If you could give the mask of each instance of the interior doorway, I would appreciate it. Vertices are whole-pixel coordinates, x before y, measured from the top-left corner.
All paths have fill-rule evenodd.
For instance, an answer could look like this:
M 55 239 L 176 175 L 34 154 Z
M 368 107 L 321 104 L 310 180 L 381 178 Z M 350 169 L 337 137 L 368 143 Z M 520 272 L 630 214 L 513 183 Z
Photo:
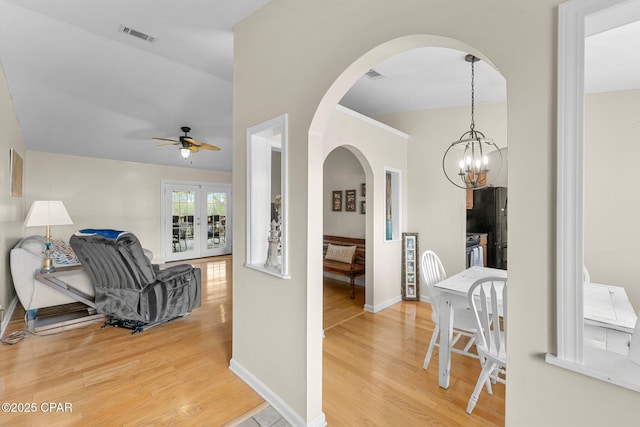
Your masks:
M 347 147 L 337 147 L 329 153 L 324 162 L 323 171 L 323 236 L 335 236 L 356 239 L 365 239 L 366 233 L 366 176 L 363 168 L 358 158 Z M 344 276 L 323 272 L 323 329 L 326 330 L 346 320 L 364 312 L 365 298 L 365 276 L 360 276 L 355 279 L 355 297 L 351 299 L 349 293 L 350 278 Z M 334 202 L 334 198 L 337 193 L 340 197 L 339 207 Z
M 173 182 L 163 182 L 163 203 L 162 226 L 164 254 L 165 261 L 172 261 L 222 255 L 231 253 L 231 184 Z
M 367 283 L 371 282 L 367 290 L 367 309 L 372 306 L 374 312 L 384 309 L 398 297 L 396 282 L 401 274 L 393 269 L 395 263 L 388 261 L 400 258 L 400 242 L 393 239 L 386 239 L 385 229 L 384 182 L 384 172 L 388 166 L 404 171 L 401 189 L 404 202 L 401 206 L 401 219 L 408 225 L 407 216 L 413 218 L 412 229 L 426 236 L 425 242 L 444 242 L 452 265 L 463 264 L 460 250 L 463 244 L 465 215 L 461 208 L 461 193 L 453 192 L 449 185 L 441 180 L 442 156 L 450 139 L 451 128 L 458 127 L 443 125 L 442 117 L 434 115 L 431 122 L 423 119 L 422 112 L 430 112 L 430 108 L 423 108 L 416 115 L 407 110 L 402 118 L 392 111 L 387 114 L 396 120 L 384 121 L 390 126 L 402 122 L 404 132 L 408 132 L 416 143 L 410 144 L 398 141 L 394 150 L 384 144 L 373 142 L 371 133 L 367 134 L 366 145 L 358 145 L 370 186 L 367 190 Z M 353 126 L 342 126 L 338 129 L 332 128 L 338 101 L 342 99 L 352 86 L 374 67 L 379 65 L 381 57 L 414 49 L 420 46 L 429 47 L 441 47 L 458 50 L 453 57 L 470 52 L 490 63 L 486 58 L 470 46 L 452 39 L 443 39 L 426 35 L 418 35 L 392 40 L 372 50 L 349 66 L 332 85 L 319 104 L 309 129 L 309 151 L 320 145 L 326 154 L 337 144 L 358 144 L 358 139 L 345 135 Z M 323 170 L 320 162 L 309 156 L 309 188 L 315 188 Z M 318 210 L 326 195 L 309 199 L 309 223 L 313 224 L 316 219 L 314 213 Z M 309 225 L 308 252 L 312 253 L 318 247 L 319 233 Z M 322 365 L 322 353 L 308 356 L 309 366 Z M 314 295 L 314 288 L 319 285 L 313 275 L 308 278 L 309 295 Z M 456 111 L 442 107 L 449 115 L 445 117 L 448 122 L 457 123 Z M 399 166 L 392 164 L 399 152 L 406 162 L 396 160 Z M 314 324 L 314 310 L 310 310 L 309 323 Z M 382 120 L 380 113 L 375 113 L 376 120 Z M 412 125 L 411 129 L 405 127 L 408 120 Z M 320 389 L 322 384 L 312 384 Z M 436 203 L 425 203 L 429 199 Z M 408 201 L 409 195 L 415 195 Z

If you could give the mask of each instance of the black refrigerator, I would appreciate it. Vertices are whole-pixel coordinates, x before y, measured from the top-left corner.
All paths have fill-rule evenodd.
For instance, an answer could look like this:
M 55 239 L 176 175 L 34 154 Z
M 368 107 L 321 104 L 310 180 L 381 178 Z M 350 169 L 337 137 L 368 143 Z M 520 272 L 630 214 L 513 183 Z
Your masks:
M 467 209 L 466 229 L 467 233 L 487 234 L 487 253 L 485 254 L 487 267 L 497 268 L 507 270 L 507 187 L 488 187 L 483 189 L 473 191 L 473 209 Z

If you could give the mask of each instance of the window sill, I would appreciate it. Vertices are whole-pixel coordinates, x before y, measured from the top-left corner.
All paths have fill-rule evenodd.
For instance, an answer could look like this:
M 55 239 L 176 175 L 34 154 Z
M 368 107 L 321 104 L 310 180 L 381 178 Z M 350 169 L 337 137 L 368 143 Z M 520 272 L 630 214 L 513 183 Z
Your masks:
M 630 361 L 626 356 L 587 346 L 585 346 L 583 355 L 584 359 L 584 363 L 580 364 L 559 359 L 554 355 L 547 353 L 545 360 L 549 364 L 610 383 L 625 388 L 638 392 L 640 392 L 640 366 Z
M 245 263 L 245 266 L 251 269 L 259 271 L 279 278 L 284 279 L 290 279 L 291 277 L 290 275 L 286 274 L 282 274 L 279 269 L 265 267 L 262 265 Z

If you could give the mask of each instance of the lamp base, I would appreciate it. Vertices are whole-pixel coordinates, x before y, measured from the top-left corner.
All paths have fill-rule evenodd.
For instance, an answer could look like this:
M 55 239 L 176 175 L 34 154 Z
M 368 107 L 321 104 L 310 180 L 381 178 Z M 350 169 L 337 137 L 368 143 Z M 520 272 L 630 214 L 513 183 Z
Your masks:
M 54 265 L 53 267 L 53 262 L 51 258 L 47 255 L 44 260 L 43 266 L 40 271 L 42 273 L 51 273 L 55 271 L 56 271 L 56 269 Z

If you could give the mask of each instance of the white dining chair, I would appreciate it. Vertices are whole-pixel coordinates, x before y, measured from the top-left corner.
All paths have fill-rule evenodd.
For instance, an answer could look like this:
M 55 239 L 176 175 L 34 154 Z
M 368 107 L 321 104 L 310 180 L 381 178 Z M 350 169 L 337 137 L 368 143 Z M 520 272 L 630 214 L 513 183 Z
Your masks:
M 434 347 L 438 345 L 438 340 L 440 331 L 439 320 L 439 315 L 440 293 L 435 289 L 434 285 L 446 278 L 446 273 L 441 261 L 436 253 L 430 250 L 426 250 L 421 257 L 421 273 L 427 289 L 427 292 L 432 309 L 432 320 L 435 324 L 423 365 L 423 369 L 427 369 L 431 359 Z M 460 308 L 454 308 L 453 330 L 453 338 L 451 342 L 451 351 L 455 353 L 478 359 L 478 355 L 470 351 L 474 344 L 475 328 L 475 321 L 471 310 Z M 466 345 L 461 349 L 454 346 L 463 336 L 468 338 Z
M 583 282 L 586 283 L 591 283 L 590 274 L 586 266 L 583 266 Z
M 468 301 L 474 315 L 477 330 L 476 339 L 476 346 L 482 365 L 482 369 L 473 392 L 469 400 L 466 412 L 470 414 L 476 405 L 484 384 L 486 384 L 489 395 L 493 393 L 489 384 L 498 382 L 505 383 L 505 379 L 507 359 L 506 343 L 507 319 L 507 279 L 490 277 L 481 279 L 475 282 L 468 291 Z

